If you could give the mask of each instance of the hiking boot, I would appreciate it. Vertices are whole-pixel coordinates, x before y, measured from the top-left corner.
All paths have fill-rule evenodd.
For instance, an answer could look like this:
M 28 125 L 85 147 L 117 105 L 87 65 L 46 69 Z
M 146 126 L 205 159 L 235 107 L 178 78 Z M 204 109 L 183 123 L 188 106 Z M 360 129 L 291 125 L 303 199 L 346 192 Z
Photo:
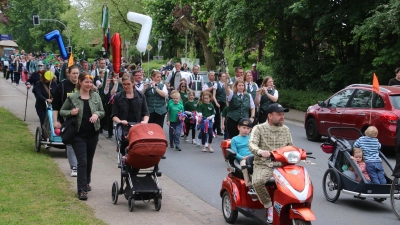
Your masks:
M 73 167 L 71 171 L 71 177 L 77 177 L 77 168 L 75 167 Z
M 90 185 L 88 183 L 87 185 L 87 189 L 86 189 L 88 192 L 92 190 Z
M 87 200 L 88 199 L 87 194 L 87 192 L 81 191 L 78 196 L 79 200 Z

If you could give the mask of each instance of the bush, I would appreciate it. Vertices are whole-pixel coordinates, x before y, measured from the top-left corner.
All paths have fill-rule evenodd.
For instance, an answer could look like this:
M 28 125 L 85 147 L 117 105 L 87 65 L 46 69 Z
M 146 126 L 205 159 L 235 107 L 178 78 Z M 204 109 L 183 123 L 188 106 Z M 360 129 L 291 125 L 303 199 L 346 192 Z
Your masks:
M 289 108 L 298 110 L 303 111 L 305 112 L 309 106 L 316 104 L 317 102 L 321 100 L 325 100 L 330 97 L 333 93 L 327 92 L 307 91 L 303 91 L 288 89 L 279 89 L 279 97 L 278 102 L 286 108 Z

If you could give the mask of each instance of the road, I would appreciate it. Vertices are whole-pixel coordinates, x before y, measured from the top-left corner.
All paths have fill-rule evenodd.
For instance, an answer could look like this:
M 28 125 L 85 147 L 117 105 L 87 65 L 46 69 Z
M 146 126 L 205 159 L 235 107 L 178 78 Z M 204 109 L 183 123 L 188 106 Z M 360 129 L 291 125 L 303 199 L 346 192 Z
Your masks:
M 306 138 L 303 127 L 298 123 L 286 122 L 292 133 L 294 144 L 311 152 L 316 159 L 312 159 L 312 164 L 305 165 L 311 176 L 314 186 L 314 196 L 312 208 L 315 214 L 317 219 L 313 224 L 327 225 L 348 224 L 375 224 L 386 225 L 400 224 L 391 209 L 390 202 L 388 199 L 382 203 L 378 203 L 370 199 L 364 200 L 355 199 L 351 196 L 342 193 L 337 202 L 331 203 L 326 200 L 323 194 L 322 187 L 322 180 L 324 173 L 328 167 L 327 162 L 329 155 L 323 152 L 319 147 L 320 143 L 309 142 Z M 223 158 L 219 145 L 222 139 L 221 137 L 214 140 L 213 147 L 216 153 L 205 153 L 201 152 L 201 148 L 187 143 L 182 143 L 182 153 L 169 148 L 167 150 L 167 159 L 162 161 L 160 165 L 163 172 L 170 178 L 209 204 L 221 210 L 221 200 L 219 193 L 223 178 L 227 175 L 226 164 Z M 240 215 L 237 224 L 247 225 L 248 224 L 254 224 L 253 220 Z M 389 159 L 394 166 L 394 154 L 389 154 Z

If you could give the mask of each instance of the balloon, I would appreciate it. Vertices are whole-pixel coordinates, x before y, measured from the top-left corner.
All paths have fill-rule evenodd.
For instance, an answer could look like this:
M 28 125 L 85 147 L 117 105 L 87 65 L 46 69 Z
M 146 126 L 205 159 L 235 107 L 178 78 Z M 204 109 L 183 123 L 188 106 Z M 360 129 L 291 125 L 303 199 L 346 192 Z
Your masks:
M 49 42 L 53 40 L 56 40 L 57 44 L 59 48 L 61 57 L 65 60 L 68 59 L 68 55 L 66 49 L 61 35 L 59 31 L 57 30 L 55 30 L 45 35 L 44 38 L 47 42 Z
M 145 15 L 132 12 L 128 12 L 127 14 L 127 18 L 129 21 L 141 24 L 142 26 L 138 40 L 136 47 L 139 52 L 144 52 L 146 51 L 149 38 L 152 26 L 152 18 L 148 16 Z
M 44 78 L 49 81 L 50 81 L 54 78 L 54 74 L 50 71 L 48 71 L 44 73 Z
M 112 36 L 111 41 L 113 64 L 113 69 L 115 73 L 119 73 L 120 72 L 121 60 L 121 41 L 120 34 L 118 33 L 116 33 Z
M 60 132 L 61 132 L 59 128 L 55 128 L 54 131 L 54 133 L 58 136 L 60 136 Z

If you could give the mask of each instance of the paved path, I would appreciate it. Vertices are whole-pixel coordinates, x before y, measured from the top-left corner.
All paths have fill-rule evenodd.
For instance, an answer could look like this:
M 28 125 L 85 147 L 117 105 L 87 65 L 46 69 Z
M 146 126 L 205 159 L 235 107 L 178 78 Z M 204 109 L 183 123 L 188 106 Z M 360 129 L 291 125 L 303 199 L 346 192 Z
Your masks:
M 85 202 L 94 210 L 95 216 L 109 224 L 186 224 L 226 224 L 220 210 L 208 204 L 163 174 L 159 179 L 160 184 L 163 189 L 163 194 L 162 207 L 160 211 L 156 212 L 152 201 L 146 204 L 137 200 L 134 212 L 129 213 L 126 199 L 120 194 L 117 205 L 111 204 L 111 185 L 116 179 L 120 184 L 120 171 L 117 167 L 117 161 L 115 149 L 117 144 L 100 134 L 100 137 L 94 161 L 91 186 L 93 190 L 89 194 L 89 200 Z M 2 73 L 0 73 L 0 107 L 4 107 L 13 113 L 22 120 L 24 119 L 24 112 L 27 92 L 24 83 L 17 86 L 4 79 Z M 63 150 L 51 148 L 49 151 L 54 160 L 69 181 L 71 190 L 76 191 L 76 178 L 70 177 L 70 172 L 69 165 Z M 26 121 L 31 132 L 34 134 L 39 122 L 35 109 L 35 98 L 30 89 L 28 95 Z M 304 112 L 300 112 L 295 110 L 291 110 L 286 117 L 294 122 L 288 122 L 302 126 L 301 122 L 304 117 Z M 33 144 L 31 149 L 27 149 L 27 151 L 34 151 Z M 168 159 L 164 162 L 168 164 Z
M 153 202 L 145 203 L 137 201 L 134 212 L 129 212 L 127 201 L 121 194 L 117 205 L 111 204 L 111 186 L 114 180 L 120 181 L 120 171 L 117 167 L 117 161 L 115 149 L 116 147 L 115 143 L 108 139 L 101 134 L 94 161 L 91 186 L 93 190 L 89 194 L 89 199 L 85 202 L 95 211 L 95 216 L 109 224 L 172 224 L 226 224 L 220 210 L 206 203 L 166 176 L 164 175 L 158 179 L 163 190 L 162 208 L 159 212 L 155 211 Z M 24 114 L 26 95 L 26 89 L 24 84 L 16 86 L 3 78 L 2 73 L 0 73 L 0 107 L 4 107 L 13 113 L 22 120 L 24 119 Z M 70 171 L 68 163 L 63 150 L 51 148 L 50 151 L 55 162 L 59 165 L 60 169 L 65 175 L 66 179 L 70 181 L 70 186 L 71 190 L 76 191 L 76 178 L 70 177 Z M 35 97 L 29 89 L 27 108 L 26 122 L 33 135 L 39 122 L 35 109 Z M 27 151 L 34 151 L 34 147 L 32 143 L 32 149 L 27 149 Z

